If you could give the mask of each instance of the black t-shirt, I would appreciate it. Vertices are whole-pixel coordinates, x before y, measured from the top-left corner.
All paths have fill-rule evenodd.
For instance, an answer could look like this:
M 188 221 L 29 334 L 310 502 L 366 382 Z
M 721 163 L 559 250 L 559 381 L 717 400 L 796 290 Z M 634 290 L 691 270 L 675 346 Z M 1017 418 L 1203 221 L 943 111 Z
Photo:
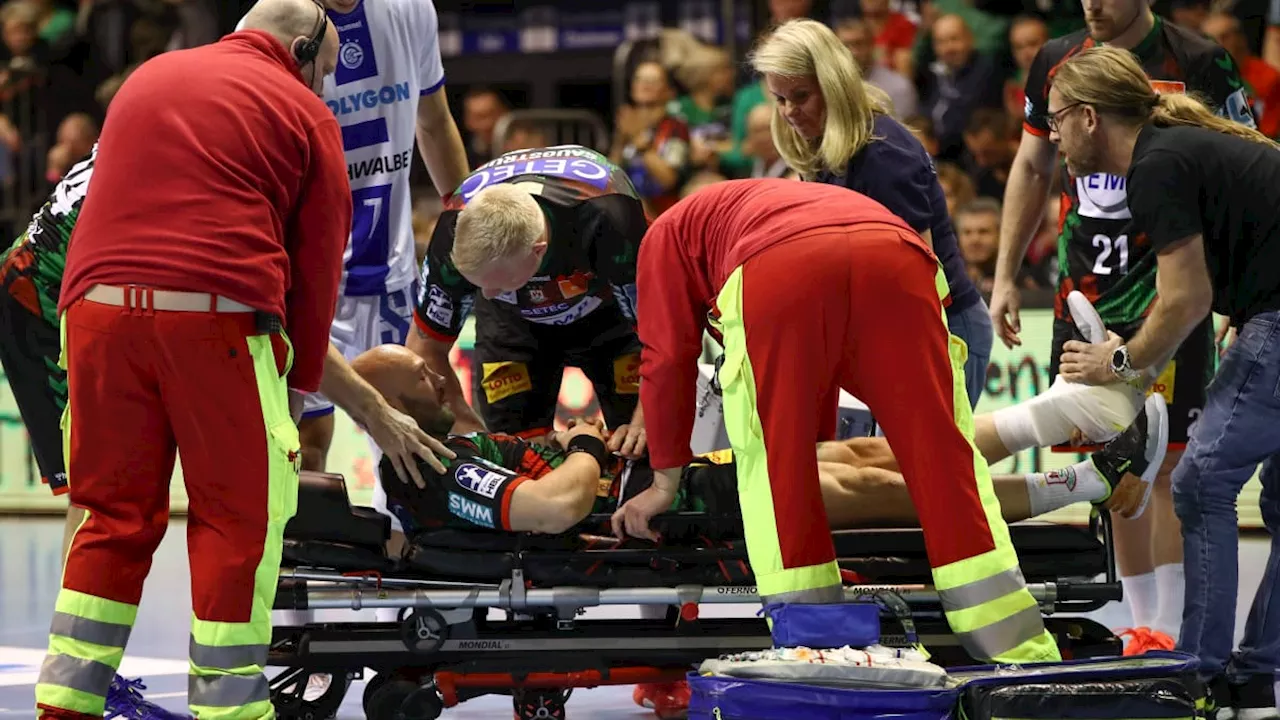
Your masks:
M 1128 177 L 1128 204 L 1136 225 L 1142 227 L 1154 255 L 1175 242 L 1202 233 L 1206 262 L 1214 289 L 1213 310 L 1239 324 L 1261 312 L 1280 309 L 1280 167 L 1280 149 L 1202 128 L 1182 127 L 1160 128 L 1149 126 L 1140 133 Z
M 890 116 L 877 114 L 873 122 L 872 140 L 850 161 L 842 177 L 826 172 L 817 174 L 817 181 L 846 187 L 877 201 L 920 233 L 931 229 L 934 250 L 944 269 L 951 293 L 950 312 L 958 312 L 980 301 L 980 295 L 968 275 L 959 251 L 958 242 L 932 159 L 917 138 L 906 127 Z
M 1130 216 L 1126 202 L 1126 179 L 1101 173 L 1081 178 L 1073 178 L 1062 164 L 1063 208 L 1059 239 L 1059 269 L 1057 317 L 1067 319 L 1065 298 L 1074 289 L 1088 296 L 1107 326 L 1126 327 L 1142 321 L 1155 298 L 1155 256 L 1142 240 L 1142 228 Z M 1152 31 L 1132 51 L 1159 92 L 1193 94 L 1220 115 L 1254 128 L 1255 124 L 1241 78 L 1232 58 L 1211 40 L 1158 17 Z M 1075 54 L 1098 44 L 1084 30 L 1049 41 L 1041 48 L 1027 74 L 1024 131 L 1048 138 L 1048 93 L 1055 70 Z
M 570 145 L 509 152 L 472 172 L 446 203 L 430 242 L 422 268 L 420 288 L 414 314 L 416 325 L 432 338 L 450 343 L 458 336 L 478 290 L 457 271 L 450 258 L 458 213 L 482 188 L 499 183 L 515 183 L 528 187 L 547 218 L 549 230 L 548 248 L 538 271 L 522 289 L 496 297 L 495 306 L 535 324 L 567 326 L 604 306 L 614 304 L 634 323 L 636 259 L 648 224 L 640 199 L 625 173 L 600 154 L 583 147 Z

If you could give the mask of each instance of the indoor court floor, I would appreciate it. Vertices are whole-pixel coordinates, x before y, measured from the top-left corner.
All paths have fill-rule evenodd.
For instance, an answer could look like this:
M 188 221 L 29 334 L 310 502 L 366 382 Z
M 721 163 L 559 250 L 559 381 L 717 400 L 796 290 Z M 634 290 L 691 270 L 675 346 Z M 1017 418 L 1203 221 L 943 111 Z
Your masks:
M 59 556 L 62 528 L 60 517 L 15 518 L 0 519 L 0 720 L 34 717 L 34 686 L 44 653 L 60 573 Z M 190 604 L 184 521 L 174 520 L 158 552 L 145 589 L 139 615 L 121 671 L 126 677 L 145 677 L 147 697 L 172 710 L 185 711 Z M 653 714 L 632 704 L 629 685 L 575 691 L 567 706 L 569 718 L 613 720 L 653 718 Z M 1236 636 L 1242 633 L 1244 618 L 1266 562 L 1269 543 L 1266 535 L 1254 533 L 1242 539 Z M 444 713 L 443 720 L 474 720 L 511 717 L 511 698 L 504 696 L 490 696 L 469 701 Z M 350 690 L 339 716 L 340 720 L 357 720 L 364 717 L 360 704 L 365 682 L 359 680 Z M 1128 608 L 1116 602 L 1092 616 L 1112 628 L 1126 626 L 1131 618 Z M 372 620 L 372 612 L 324 611 L 322 620 Z M 589 610 L 588 617 L 635 616 L 634 608 Z M 727 609 L 735 615 L 753 615 L 756 608 L 743 605 Z

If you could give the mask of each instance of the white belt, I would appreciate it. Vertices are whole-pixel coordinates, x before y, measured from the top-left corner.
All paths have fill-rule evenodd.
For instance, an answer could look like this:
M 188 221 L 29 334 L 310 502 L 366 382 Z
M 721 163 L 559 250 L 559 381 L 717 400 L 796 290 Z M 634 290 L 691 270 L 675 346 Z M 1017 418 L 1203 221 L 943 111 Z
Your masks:
M 142 286 L 120 286 L 94 285 L 84 296 L 85 300 L 100 304 L 148 310 L 179 312 L 207 312 L 234 313 L 255 312 L 254 308 L 228 298 L 207 293 L 160 290 Z

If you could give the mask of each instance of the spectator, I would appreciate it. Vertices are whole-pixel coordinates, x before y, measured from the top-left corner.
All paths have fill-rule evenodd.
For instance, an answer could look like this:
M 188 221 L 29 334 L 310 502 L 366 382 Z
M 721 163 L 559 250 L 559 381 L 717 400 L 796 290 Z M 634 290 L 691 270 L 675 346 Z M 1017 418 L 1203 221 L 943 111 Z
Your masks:
M 691 162 L 694 167 L 714 169 L 718 166 L 718 157 L 732 148 L 730 133 L 731 111 L 730 103 L 734 92 L 735 73 L 730 57 L 720 48 L 701 46 L 692 51 L 676 71 L 676 78 L 688 93 L 672 104 L 670 113 L 685 122 L 689 129 L 691 141 Z
M 504 153 L 524 149 L 544 147 L 550 145 L 546 132 L 539 124 L 529 121 L 515 120 L 507 124 L 499 153 Z
M 902 13 L 892 11 L 888 0 L 861 0 L 861 20 L 872 39 L 874 63 L 896 71 L 900 76 L 909 77 L 912 73 L 912 49 L 917 33 L 916 25 Z M 865 69 L 870 67 L 871 63 L 864 64 L 860 58 L 858 63 L 864 68 L 864 73 L 869 74 Z
M 1040 49 L 1050 37 L 1048 25 L 1036 16 L 1022 16 L 1014 20 L 1009 33 L 1009 40 L 1015 68 L 1013 76 L 1006 82 L 1004 92 L 1004 103 L 1006 111 L 1011 117 L 1022 117 L 1025 113 L 1025 89 L 1026 73 Z
M 48 181 L 56 184 L 73 165 L 88 155 L 98 138 L 99 129 L 95 121 L 86 113 L 75 113 L 63 119 L 58 128 L 55 145 L 50 149 L 46 177 Z
M 998 246 L 1001 211 L 999 201 L 988 197 L 981 197 L 960 207 L 955 216 L 955 220 L 961 254 L 966 264 L 970 277 L 981 293 L 989 295 L 994 281 L 995 265 Z
M 967 158 L 967 169 L 974 181 L 978 196 L 1002 198 L 1012 163 L 1017 150 L 1017 141 L 1012 134 L 1013 122 L 1003 110 L 992 108 L 977 108 L 970 117 L 965 129 L 964 136 Z
M 919 84 L 927 80 L 931 65 L 936 58 L 933 42 L 933 29 L 937 20 L 949 15 L 955 15 L 962 19 L 972 34 L 972 42 L 978 53 L 996 61 L 1007 53 L 1009 18 L 979 9 L 971 0 L 923 0 L 920 5 L 921 21 L 912 52 L 911 72 L 905 73 Z
M 924 96 L 924 108 L 933 120 L 939 144 L 939 157 L 946 159 L 958 158 L 963 149 L 963 131 L 971 113 L 978 107 L 1002 107 L 1002 86 L 995 63 L 989 58 L 975 51 L 973 33 L 960 15 L 945 15 L 934 23 L 932 30 L 934 52 L 939 60 L 932 65 Z
M 682 120 L 669 114 L 666 107 L 674 97 L 666 71 L 658 62 L 646 61 L 636 66 L 631 83 L 631 104 L 619 106 L 615 122 L 615 132 L 610 159 L 625 170 L 644 201 L 648 212 L 655 217 L 679 200 L 679 187 L 690 168 L 690 143 L 688 127 Z
M 1239 66 L 1242 79 L 1247 84 L 1259 130 L 1269 137 L 1280 138 L 1280 71 L 1272 67 L 1251 51 L 1239 21 L 1235 16 L 1220 11 L 1209 15 L 1200 29 L 1212 38 L 1230 54 Z
M 760 104 L 751 110 L 747 118 L 748 131 L 744 144 L 744 152 L 753 162 L 750 178 L 764 178 L 795 177 L 781 157 L 774 143 L 771 132 L 772 108 L 767 104 Z
M 937 159 L 939 147 L 932 119 L 919 115 L 914 115 L 906 118 L 902 123 L 913 132 L 931 156 Z
M 954 217 L 958 208 L 966 205 L 971 202 L 977 197 L 972 179 L 957 165 L 947 162 L 939 162 L 936 167 L 939 183 L 942 187 L 947 206 L 948 214 Z
M 463 101 L 463 124 L 468 136 L 467 149 L 468 161 L 471 167 L 477 167 L 491 160 L 499 154 L 493 146 L 493 132 L 498 122 L 509 110 L 507 103 L 497 92 L 489 88 L 477 88 L 467 91 Z
M 42 45 L 39 35 L 40 8 L 26 0 L 12 0 L 0 8 L 0 21 L 3 27 L 3 40 L 10 59 L 7 66 L 0 73 L 0 98 L 8 100 L 36 84 L 39 67 L 38 51 Z
M 909 79 L 887 65 L 876 62 L 875 57 L 876 48 L 873 44 L 872 30 L 864 20 L 854 19 L 842 21 L 835 30 L 841 41 L 850 51 L 863 74 L 864 80 L 874 86 L 879 88 L 888 95 L 893 105 L 893 115 L 900 120 L 915 115 L 917 111 L 918 97 L 916 89 Z

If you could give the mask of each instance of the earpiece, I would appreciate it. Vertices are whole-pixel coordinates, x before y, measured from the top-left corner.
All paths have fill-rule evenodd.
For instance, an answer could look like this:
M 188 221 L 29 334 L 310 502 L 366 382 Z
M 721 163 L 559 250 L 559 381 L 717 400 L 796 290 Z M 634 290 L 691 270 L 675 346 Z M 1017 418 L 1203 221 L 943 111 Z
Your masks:
M 314 61 L 318 55 L 326 33 L 328 24 L 325 10 L 322 4 L 315 2 L 319 12 L 316 26 L 306 41 L 295 48 L 294 55 L 300 66 Z

